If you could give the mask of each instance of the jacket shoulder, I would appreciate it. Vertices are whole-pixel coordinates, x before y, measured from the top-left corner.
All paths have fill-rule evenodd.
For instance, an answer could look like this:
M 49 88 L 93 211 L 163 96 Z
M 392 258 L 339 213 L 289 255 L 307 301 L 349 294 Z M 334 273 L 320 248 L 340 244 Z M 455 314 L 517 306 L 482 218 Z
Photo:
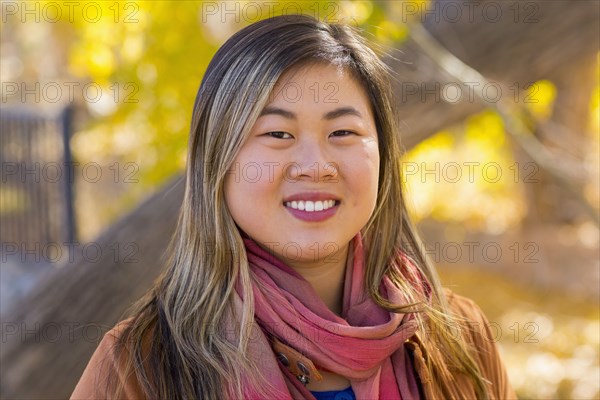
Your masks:
M 447 301 L 450 307 L 454 311 L 459 311 L 465 312 L 474 316 L 482 312 L 479 307 L 472 299 L 456 293 L 448 287 L 444 287 L 443 291 Z
M 105 333 L 89 361 L 70 398 L 71 400 L 88 399 L 103 399 L 114 398 L 111 393 L 116 384 L 124 383 L 123 390 L 118 398 L 123 399 L 144 399 L 143 392 L 132 373 L 125 375 L 125 367 L 129 354 L 126 349 L 122 357 L 117 358 L 115 352 L 115 346 L 117 341 L 121 336 L 126 328 L 131 324 L 133 318 L 129 318 L 118 323 Z
M 459 333 L 471 348 L 475 360 L 478 364 L 484 377 L 489 381 L 491 398 L 502 399 L 517 399 L 516 395 L 509 382 L 505 366 L 502 360 L 497 344 L 499 338 L 496 324 L 489 321 L 479 306 L 471 299 L 455 293 L 449 288 L 443 289 L 450 310 L 461 328 Z

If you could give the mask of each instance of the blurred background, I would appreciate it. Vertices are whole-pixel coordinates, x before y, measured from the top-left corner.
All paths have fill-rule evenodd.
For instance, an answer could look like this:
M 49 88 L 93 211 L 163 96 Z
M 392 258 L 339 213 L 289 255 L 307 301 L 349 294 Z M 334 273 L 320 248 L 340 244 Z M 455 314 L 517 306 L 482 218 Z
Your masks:
M 599 112 L 600 3 L 594 1 L 275 1 L 2 1 L 0 28 L 0 140 L 1 186 L 0 311 L 2 330 L 0 362 L 1 397 L 7 399 L 68 398 L 103 334 L 117 322 L 126 308 L 150 286 L 162 267 L 164 249 L 172 233 L 183 192 L 182 180 L 193 101 L 206 67 L 219 46 L 241 27 L 273 15 L 301 13 L 358 26 L 395 73 L 393 83 L 404 148 L 403 171 L 410 209 L 431 258 L 438 266 L 444 285 L 477 301 L 492 324 L 512 382 L 520 398 L 551 399 L 592 399 L 600 396 Z

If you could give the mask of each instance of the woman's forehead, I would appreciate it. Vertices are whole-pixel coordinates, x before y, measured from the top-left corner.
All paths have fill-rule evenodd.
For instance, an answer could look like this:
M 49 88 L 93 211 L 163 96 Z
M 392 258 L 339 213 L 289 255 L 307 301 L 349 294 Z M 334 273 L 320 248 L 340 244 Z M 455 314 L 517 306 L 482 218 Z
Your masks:
M 321 62 L 300 65 L 291 68 L 282 74 L 273 87 L 269 96 L 266 106 L 275 104 L 280 105 L 286 104 L 291 107 L 309 102 L 322 103 L 338 103 L 343 100 L 358 103 L 362 102 L 369 103 L 368 97 L 361 83 L 349 68 L 335 64 Z
M 288 84 L 291 82 L 300 82 L 307 79 L 312 80 L 316 80 L 320 78 L 324 78 L 329 79 L 333 78 L 340 79 L 353 78 L 347 67 L 335 64 L 315 61 L 316 62 L 308 62 L 297 65 L 290 68 L 281 75 L 275 86 Z

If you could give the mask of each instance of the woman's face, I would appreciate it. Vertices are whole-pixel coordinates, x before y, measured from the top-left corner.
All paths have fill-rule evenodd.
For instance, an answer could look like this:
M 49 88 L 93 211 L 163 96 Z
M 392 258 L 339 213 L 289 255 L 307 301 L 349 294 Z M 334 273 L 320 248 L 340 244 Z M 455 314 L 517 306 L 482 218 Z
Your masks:
M 380 164 L 376 126 L 367 94 L 348 72 L 330 65 L 313 64 L 291 70 L 282 76 L 276 84 L 266 106 L 250 132 L 225 180 L 225 196 L 227 205 L 237 225 L 261 246 L 292 267 L 306 267 L 345 260 L 349 242 L 368 221 L 375 207 Z

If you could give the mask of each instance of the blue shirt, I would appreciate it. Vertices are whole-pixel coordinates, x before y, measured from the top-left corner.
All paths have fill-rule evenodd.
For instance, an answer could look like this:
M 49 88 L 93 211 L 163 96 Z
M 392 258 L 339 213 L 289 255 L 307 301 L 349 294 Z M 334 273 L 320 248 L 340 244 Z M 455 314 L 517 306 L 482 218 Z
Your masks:
M 357 400 L 351 386 L 343 390 L 339 391 L 311 391 L 317 400 Z

